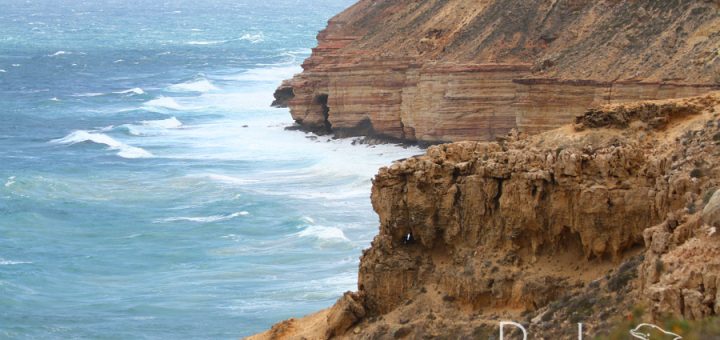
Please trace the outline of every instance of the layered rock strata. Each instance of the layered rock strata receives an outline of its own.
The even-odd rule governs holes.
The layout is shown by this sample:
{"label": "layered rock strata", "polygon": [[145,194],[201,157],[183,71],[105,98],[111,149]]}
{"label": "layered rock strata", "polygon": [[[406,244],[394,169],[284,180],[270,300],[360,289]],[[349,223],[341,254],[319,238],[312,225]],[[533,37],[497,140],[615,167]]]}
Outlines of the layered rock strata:
{"label": "layered rock strata", "polygon": [[634,306],[646,306],[649,322],[665,315],[695,319],[720,315],[720,236],[716,233],[720,180],[720,92],[703,97],[605,106],[577,117],[574,124],[529,137],[516,131],[496,142],[463,142],[430,147],[425,155],[403,160],[380,170],[373,183],[372,201],[381,223],[379,233],[361,259],[357,293],[347,293],[330,309],[303,319],[285,321],[257,338],[323,339],[328,338],[476,338],[496,333],[498,320],[522,321],[530,331],[550,339],[576,338],[574,322],[585,322],[587,334],[601,334],[609,320],[623,317]]}
{"label": "layered rock strata", "polygon": [[574,116],[591,106],[640,100],[684,97],[706,93],[720,84],[720,4],[716,1],[610,1],[565,0],[532,2],[521,0],[394,1],[390,0],[362,0],[330,21],[327,28],[318,35],[318,45],[303,65],[304,72],[279,86],[274,105],[289,106],[294,119],[305,129],[322,133],[332,132],[340,136],[365,135],[410,142],[431,143],[466,140],[492,140],[514,129],[528,133],[537,133],[571,122]]}

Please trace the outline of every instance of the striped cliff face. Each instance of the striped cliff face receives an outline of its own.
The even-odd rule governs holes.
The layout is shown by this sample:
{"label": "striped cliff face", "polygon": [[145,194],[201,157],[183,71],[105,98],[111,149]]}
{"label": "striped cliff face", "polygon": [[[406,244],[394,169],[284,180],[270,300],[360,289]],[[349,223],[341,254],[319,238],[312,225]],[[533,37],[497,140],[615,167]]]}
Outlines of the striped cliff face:
{"label": "striped cliff face", "polygon": [[[531,133],[541,132],[569,122],[589,106],[637,100],[674,98],[702,94],[717,87],[720,70],[720,37],[714,34],[719,26],[718,5],[712,2],[680,1],[674,4],[640,1],[627,2],[561,1],[547,4],[521,1],[429,1],[419,2],[362,1],[332,19],[325,30],[318,35],[318,45],[303,65],[305,71],[282,85],[276,97],[289,106],[294,120],[308,130],[333,132],[339,135],[368,135],[403,141],[433,143],[464,140],[492,140],[514,128]],[[637,23],[637,14],[647,18],[641,25]]]}

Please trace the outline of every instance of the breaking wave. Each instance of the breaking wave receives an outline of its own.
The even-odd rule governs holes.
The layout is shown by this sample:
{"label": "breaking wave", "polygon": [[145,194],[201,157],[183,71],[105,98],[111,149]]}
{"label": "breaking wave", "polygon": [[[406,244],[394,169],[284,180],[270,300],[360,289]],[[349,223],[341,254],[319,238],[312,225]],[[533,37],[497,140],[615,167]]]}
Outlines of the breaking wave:
{"label": "breaking wave", "polygon": [[203,93],[218,90],[218,88],[207,79],[202,79],[173,85],[167,88],[169,91],[178,92],[199,92]]}
{"label": "breaking wave", "polygon": [[127,90],[115,92],[113,93],[120,94],[129,94],[140,95],[145,94],[145,91],[141,88],[133,88]]}
{"label": "breaking wave", "polygon": [[307,237],[314,238],[325,241],[349,241],[349,240],[341,229],[334,227],[329,227],[312,225],[298,233],[298,236],[303,237]]}
{"label": "breaking wave", "polygon": [[118,141],[107,135],[101,133],[97,133],[81,130],[77,130],[62,138],[53,140],[50,143],[59,144],[71,145],[85,142],[89,142],[106,145],[111,150],[118,150],[117,155],[123,158],[133,159],[138,158],[150,158],[154,156],[151,153],[141,148],[128,145]]}

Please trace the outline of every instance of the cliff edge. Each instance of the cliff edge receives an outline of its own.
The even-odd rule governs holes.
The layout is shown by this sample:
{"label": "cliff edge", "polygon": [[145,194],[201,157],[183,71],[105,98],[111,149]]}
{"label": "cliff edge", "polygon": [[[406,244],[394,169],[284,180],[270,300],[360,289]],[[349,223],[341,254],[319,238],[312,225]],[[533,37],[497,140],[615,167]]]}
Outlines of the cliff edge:
{"label": "cliff edge", "polygon": [[360,0],[357,4],[330,20],[327,28],[318,35],[318,45],[303,65],[304,71],[277,88],[275,106],[289,106],[294,119],[304,129],[320,133],[333,133],[339,136],[373,136],[395,141],[434,143],[467,140],[489,140],[506,135],[512,129],[531,134],[548,130],[570,122],[588,107],[639,100],[676,98],[703,94],[720,86],[720,0],[629,1],[607,0],[598,1],[580,0],[527,1],[523,0],[432,0],[420,1]]}
{"label": "cliff edge", "polygon": [[379,234],[361,257],[357,293],[346,293],[332,308],[302,319],[285,321],[253,339],[402,338],[481,338],[496,334],[499,320],[521,321],[530,332],[548,339],[577,338],[576,323],[584,322],[586,334],[600,335],[638,306],[646,308],[645,320],[657,321],[668,315],[693,320],[720,315],[720,236],[716,233],[720,220],[720,91],[700,97],[610,105],[585,111],[573,124],[532,136],[514,131],[497,142],[462,142],[430,147],[425,155],[396,162],[380,170],[373,182],[372,202],[381,222]]}

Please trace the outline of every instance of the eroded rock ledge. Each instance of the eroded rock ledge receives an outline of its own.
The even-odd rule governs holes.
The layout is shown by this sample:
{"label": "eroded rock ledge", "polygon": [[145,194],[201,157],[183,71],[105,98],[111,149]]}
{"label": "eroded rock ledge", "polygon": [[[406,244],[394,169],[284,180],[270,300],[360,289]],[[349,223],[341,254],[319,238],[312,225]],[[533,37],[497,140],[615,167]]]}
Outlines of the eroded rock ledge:
{"label": "eroded rock ledge", "polygon": [[530,331],[550,339],[571,338],[577,322],[586,322],[586,334],[600,334],[608,323],[625,315],[635,305],[647,307],[649,321],[667,314],[692,319],[720,315],[720,239],[713,228],[719,227],[720,194],[713,194],[720,185],[720,92],[688,99],[603,106],[576,118],[575,124],[532,136],[514,132],[496,142],[462,142],[431,147],[424,156],[403,160],[380,170],[374,181],[371,201],[381,220],[380,232],[361,258],[357,293],[346,293],[333,308],[302,319],[285,321],[255,339],[394,338],[477,338],[496,333],[499,319],[522,321]]}
{"label": "eroded rock ledge", "polygon": [[570,122],[588,107],[639,100],[674,98],[699,95],[718,88],[720,80],[720,4],[716,1],[677,0],[673,1],[592,1],[460,0],[450,1],[434,0],[418,1],[362,0],[330,21],[327,28],[318,35],[318,45],[303,65],[304,71],[279,87],[274,106],[289,106],[294,120],[307,130],[323,133],[332,132],[341,137],[360,135],[427,144],[466,140],[493,140],[513,129],[532,134],[548,130]]}

